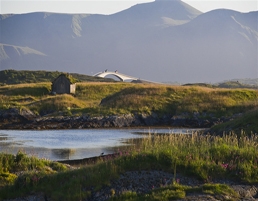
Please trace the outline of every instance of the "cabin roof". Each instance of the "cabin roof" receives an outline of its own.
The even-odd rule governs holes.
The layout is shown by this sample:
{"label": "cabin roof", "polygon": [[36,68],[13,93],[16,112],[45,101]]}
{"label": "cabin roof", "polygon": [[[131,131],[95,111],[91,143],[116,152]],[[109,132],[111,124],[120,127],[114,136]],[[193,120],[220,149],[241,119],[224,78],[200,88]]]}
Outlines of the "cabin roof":
{"label": "cabin roof", "polygon": [[70,83],[70,84],[74,84],[78,81],[73,77],[71,77],[73,76],[67,73],[63,73],[61,74],[51,82],[54,83],[59,77],[64,76],[67,78]]}

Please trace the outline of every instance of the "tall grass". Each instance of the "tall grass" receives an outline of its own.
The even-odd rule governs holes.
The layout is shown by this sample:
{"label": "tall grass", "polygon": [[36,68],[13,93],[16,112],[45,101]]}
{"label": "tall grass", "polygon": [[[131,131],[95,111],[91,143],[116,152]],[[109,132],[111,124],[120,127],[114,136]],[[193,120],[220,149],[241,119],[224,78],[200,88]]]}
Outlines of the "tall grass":
{"label": "tall grass", "polygon": [[[33,179],[35,174],[27,174],[21,178],[16,175],[13,181],[7,182],[6,187],[0,188],[0,199],[5,198],[12,197],[11,192],[16,192],[15,196],[25,195],[31,192],[43,192],[53,200],[78,200],[85,199],[91,195],[93,191],[97,191],[104,186],[109,186],[111,181],[119,177],[120,174],[126,171],[157,170],[161,170],[174,173],[173,181],[177,181],[177,173],[191,177],[197,178],[207,183],[215,182],[221,180],[233,180],[237,182],[258,183],[258,136],[252,135],[248,138],[243,132],[242,136],[238,136],[233,133],[228,135],[218,136],[204,135],[197,133],[191,134],[164,134],[154,135],[150,134],[135,144],[135,141],[130,141],[135,145],[125,149],[117,151],[117,158],[106,158],[93,165],[81,166],[80,169],[47,175],[42,173],[36,183]],[[170,196],[174,195],[175,191],[175,186],[169,186],[156,191],[154,190],[147,196],[152,196],[153,201],[155,197]],[[211,191],[211,186],[202,186],[201,189],[205,189],[210,192],[221,191],[227,189],[225,186],[213,186]],[[124,197],[136,196],[135,200],[142,196],[132,192]],[[15,163],[17,157],[12,156],[8,163],[9,164]],[[32,161],[23,167],[22,162],[20,167],[30,168],[30,164],[35,168]],[[181,192],[180,197],[188,192],[189,186]],[[3,172],[8,165],[1,160]],[[26,181],[26,177],[29,182],[26,186],[20,185],[22,181]],[[15,175],[15,171],[9,168],[8,172]],[[228,189],[229,193],[232,190]]]}
{"label": "tall grass", "polygon": [[223,137],[208,135],[203,135],[197,133],[190,135],[180,134],[160,135],[150,136],[142,141],[139,149],[141,154],[136,157],[141,157],[144,155],[150,157],[159,164],[164,164],[164,168],[171,171],[177,166],[177,171],[187,175],[193,175],[203,180],[210,181],[214,179],[222,178],[235,179],[250,183],[254,182],[258,183],[258,135],[251,135],[251,137],[247,137],[244,133],[240,137],[233,133],[226,135],[221,136]]}

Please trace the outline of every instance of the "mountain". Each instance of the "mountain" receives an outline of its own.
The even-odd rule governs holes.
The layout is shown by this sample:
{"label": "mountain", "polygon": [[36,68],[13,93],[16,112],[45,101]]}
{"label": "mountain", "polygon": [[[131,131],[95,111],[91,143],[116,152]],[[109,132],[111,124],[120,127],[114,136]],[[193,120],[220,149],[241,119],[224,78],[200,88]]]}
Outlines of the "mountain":
{"label": "mountain", "polygon": [[257,25],[258,19],[258,12],[242,13],[231,10],[222,9],[203,13],[179,0],[157,0],[153,2],[138,4],[120,12],[110,15],[72,14],[40,13],[33,13],[14,15],[0,15],[1,36],[0,41],[0,70],[9,69],[22,70],[46,70],[79,73],[91,75],[106,69],[120,72],[143,79],[161,82],[217,82],[237,78],[258,78],[258,29]]}

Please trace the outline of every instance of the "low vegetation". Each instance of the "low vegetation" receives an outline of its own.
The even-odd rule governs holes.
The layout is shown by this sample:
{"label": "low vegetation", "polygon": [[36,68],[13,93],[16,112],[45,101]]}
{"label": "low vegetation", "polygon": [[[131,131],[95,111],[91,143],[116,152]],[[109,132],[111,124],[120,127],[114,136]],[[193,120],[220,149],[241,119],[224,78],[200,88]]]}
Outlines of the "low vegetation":
{"label": "low vegetation", "polygon": [[258,84],[258,79],[242,79],[240,80],[235,80],[223,82],[216,85],[215,86],[222,88],[257,88]]}
{"label": "low vegetation", "polygon": [[[66,166],[62,164],[45,159],[39,159],[34,156],[27,156],[24,152],[19,151],[16,155],[0,153],[0,189],[4,188],[8,188],[14,185],[18,188],[23,188],[23,193],[29,192],[29,189],[26,189],[26,186],[32,185],[36,185],[39,179],[47,175],[52,175],[58,172],[62,172],[68,169]],[[15,196],[16,194],[8,190],[0,193],[2,195],[11,195]],[[0,200],[2,198],[0,195]]]}
{"label": "low vegetation", "polygon": [[[252,135],[248,137],[244,134],[240,137],[232,133],[222,136],[217,136],[203,135],[198,133],[194,133],[189,135],[183,134],[168,134],[154,135],[150,134],[136,144],[132,141],[135,145],[125,149],[117,151],[118,155],[117,158],[103,161],[101,160],[97,163],[93,165],[80,166],[78,169],[68,170],[64,165],[46,160],[31,158],[20,152],[15,156],[1,153],[0,158],[0,162],[1,166],[0,171],[1,178],[0,199],[12,198],[27,195],[31,193],[43,193],[52,200],[80,200],[91,196],[92,192],[100,190],[103,186],[110,186],[112,195],[111,200],[162,200],[169,200],[179,198],[183,198],[192,192],[214,195],[227,195],[233,200],[237,200],[238,195],[227,185],[215,183],[216,181],[232,180],[236,182],[240,181],[251,184],[258,184],[258,136]],[[125,192],[120,195],[116,195],[114,190],[112,190],[111,181],[117,179],[121,173],[128,171],[141,171],[143,170],[147,171],[156,170],[161,170],[173,173],[172,184],[156,187],[146,194],[137,194],[137,192]],[[200,186],[182,186],[176,177],[179,173],[186,176],[196,178],[205,183]]]}
{"label": "low vegetation", "polygon": [[255,88],[255,85],[251,85],[240,83],[242,82],[234,81],[229,81],[227,82],[219,83],[217,86],[217,87],[222,88]]}
{"label": "low vegetation", "polygon": [[[225,117],[230,119],[233,114],[235,121],[215,126],[212,132],[220,134],[226,131],[234,130],[238,134],[243,130],[249,133],[251,132],[258,133],[258,125],[255,120],[257,116],[258,91],[254,89],[224,89],[207,87],[193,86],[177,86],[149,84],[138,84],[118,82],[114,83],[86,82],[77,83],[75,96],[69,95],[51,95],[51,82],[21,84],[0,86],[0,110],[14,107],[19,109],[26,108],[39,115],[80,115],[101,116],[118,114],[139,113],[163,115],[185,115],[190,117],[197,114],[198,118],[211,119],[215,117],[218,118]],[[239,119],[235,117],[239,115]]]}
{"label": "low vegetation", "polygon": [[192,83],[184,84],[184,86],[197,86],[213,88],[225,88],[229,89],[229,88],[233,89],[240,88],[244,88],[257,89],[258,85],[258,79],[241,79],[239,80],[235,80],[227,81],[215,84],[199,83]]}
{"label": "low vegetation", "polygon": [[[15,84],[37,83],[44,82],[52,82],[56,77],[65,72],[51,71],[28,71],[24,70],[20,71],[12,70],[4,70],[0,71],[0,86]],[[107,79],[96,77],[80,74],[72,73],[68,75],[70,75],[73,77],[74,81],[79,82],[114,82],[114,80],[112,79]]]}
{"label": "low vegetation", "polygon": [[226,185],[222,184],[205,184],[201,186],[197,187],[193,187],[185,186],[177,184],[173,184],[166,187],[159,188],[154,190],[147,194],[141,195],[139,195],[135,192],[125,192],[121,195],[120,196],[111,198],[110,201],[132,200],[133,201],[158,201],[156,200],[163,201],[167,201],[172,200],[181,199],[185,198],[186,195],[190,193],[199,193],[211,195],[221,195],[225,196],[226,195],[232,199],[229,200],[236,200],[238,196],[236,192],[232,189]]}
{"label": "low vegetation", "polygon": [[253,90],[241,89],[230,90],[226,89],[212,89],[200,87],[163,86],[151,85],[134,85],[126,88],[105,98],[100,106],[110,108],[114,110],[123,110],[126,112],[136,112],[138,111],[148,113],[154,112],[162,114],[169,114],[178,115],[184,113],[191,113],[189,114],[198,113],[211,113],[217,116],[229,115],[253,108],[257,101],[258,95],[257,91]]}
{"label": "low vegetation", "polygon": [[231,121],[221,124],[213,126],[210,132],[212,133],[221,134],[224,132],[229,132],[233,130],[238,134],[242,133],[240,132],[245,132],[248,134],[252,133],[257,133],[258,131],[258,109],[256,106],[256,108],[252,110],[242,114],[237,118]]}
{"label": "low vegetation", "polygon": [[[85,82],[77,83],[75,96],[69,95],[50,95],[51,87],[51,82],[43,83],[21,84],[0,86],[0,109],[6,109],[14,107],[19,108],[27,108],[40,115],[85,115],[96,116],[135,113],[141,113],[150,114],[154,113],[158,115],[183,115],[192,116],[198,114],[198,117],[207,119],[215,117],[219,118],[223,116],[230,117],[233,115],[245,113],[249,111],[257,111],[258,91],[254,89],[225,89],[195,86],[177,86],[150,84],[139,84],[116,82],[118,83],[105,83]],[[246,118],[243,117],[239,122],[245,121],[246,126],[243,125],[243,129],[254,129],[253,132],[258,132],[258,127],[255,123],[249,124],[247,122],[253,118],[247,116],[252,115],[252,112],[247,114]]]}
{"label": "low vegetation", "polygon": [[117,83],[78,83],[75,98],[68,98],[68,96],[59,95],[50,97],[51,83],[39,83],[37,84],[28,84],[8,85],[0,87],[0,95],[1,97],[0,108],[19,107],[23,106],[41,113],[44,104],[48,105],[49,101],[60,102],[62,98],[67,99],[61,108],[57,104],[53,104],[53,108],[51,112],[57,112],[63,109],[70,107],[73,112],[82,112],[86,111],[90,115],[99,115],[97,111],[103,111],[104,115],[113,114],[143,112],[148,113],[155,112],[161,114],[170,114],[174,115],[184,113],[194,113],[213,114],[218,116],[229,115],[252,109],[257,105],[258,94],[257,90],[247,89],[214,89],[202,87],[176,86],[163,85],[145,84]]}

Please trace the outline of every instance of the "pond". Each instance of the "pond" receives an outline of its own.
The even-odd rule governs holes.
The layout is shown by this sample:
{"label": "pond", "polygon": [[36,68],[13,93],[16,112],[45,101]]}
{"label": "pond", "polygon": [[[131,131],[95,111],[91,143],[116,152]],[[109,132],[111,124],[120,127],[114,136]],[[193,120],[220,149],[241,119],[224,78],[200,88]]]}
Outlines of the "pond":
{"label": "pond", "polygon": [[159,128],[141,128],[133,129],[93,129],[59,130],[0,130],[0,152],[15,154],[20,150],[30,155],[36,156],[40,158],[46,158],[52,160],[66,160],[87,158],[101,155],[102,154],[110,154],[115,152],[120,147],[129,146],[127,142],[131,139],[140,139],[148,135],[156,133],[159,134],[182,133],[192,133],[197,129],[181,129]]}

